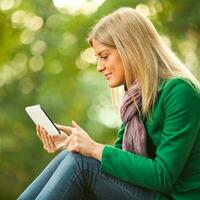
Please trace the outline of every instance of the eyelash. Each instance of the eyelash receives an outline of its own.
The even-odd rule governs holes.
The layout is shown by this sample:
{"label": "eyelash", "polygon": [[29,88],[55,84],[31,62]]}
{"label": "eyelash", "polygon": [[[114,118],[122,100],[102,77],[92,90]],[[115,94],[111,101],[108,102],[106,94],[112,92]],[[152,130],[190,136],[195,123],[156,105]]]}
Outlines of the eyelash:
{"label": "eyelash", "polygon": [[100,59],[106,60],[108,57],[109,56],[101,56]]}

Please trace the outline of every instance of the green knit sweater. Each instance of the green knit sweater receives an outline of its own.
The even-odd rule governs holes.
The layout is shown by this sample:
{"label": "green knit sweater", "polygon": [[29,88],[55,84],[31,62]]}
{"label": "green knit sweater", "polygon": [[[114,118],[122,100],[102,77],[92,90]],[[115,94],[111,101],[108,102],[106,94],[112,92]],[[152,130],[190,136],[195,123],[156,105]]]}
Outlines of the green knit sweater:
{"label": "green knit sweater", "polygon": [[191,200],[195,200],[200,199],[200,93],[194,89],[191,85],[184,80],[176,78],[169,81],[165,80],[160,84],[156,101],[151,113],[151,118],[144,121],[147,133],[147,146],[149,158],[141,156],[121,150],[122,140],[124,129],[123,123],[118,133],[118,137],[113,148],[113,146],[106,145],[103,150],[101,166],[101,170],[132,184],[150,189],[157,192],[156,199],[162,200],[166,199]]}

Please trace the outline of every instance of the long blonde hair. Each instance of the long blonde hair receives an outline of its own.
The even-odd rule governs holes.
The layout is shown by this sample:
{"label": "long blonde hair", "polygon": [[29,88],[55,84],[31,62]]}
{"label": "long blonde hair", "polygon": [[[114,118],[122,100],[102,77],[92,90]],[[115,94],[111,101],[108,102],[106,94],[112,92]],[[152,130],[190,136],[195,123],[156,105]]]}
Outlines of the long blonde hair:
{"label": "long blonde hair", "polygon": [[188,80],[190,82],[198,89],[200,88],[200,83],[175,55],[162,41],[154,26],[148,18],[144,16],[134,9],[126,7],[123,7],[104,17],[93,27],[89,35],[88,40],[91,45],[94,38],[103,44],[117,49],[123,64],[125,75],[126,86],[127,88],[137,79],[141,88],[142,100],[142,107],[141,111],[143,115],[148,115],[151,108],[154,104],[157,92],[158,86],[162,78],[167,79],[178,77]]}

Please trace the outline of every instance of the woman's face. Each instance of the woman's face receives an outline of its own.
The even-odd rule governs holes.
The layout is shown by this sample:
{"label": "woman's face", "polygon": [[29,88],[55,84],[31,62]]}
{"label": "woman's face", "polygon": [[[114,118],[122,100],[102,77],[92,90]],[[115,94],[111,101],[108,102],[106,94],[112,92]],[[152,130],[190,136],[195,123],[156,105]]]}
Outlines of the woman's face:
{"label": "woman's face", "polygon": [[120,56],[117,50],[117,49],[109,47],[93,39],[92,42],[95,53],[95,54],[97,57],[98,62],[97,63],[97,70],[98,72],[102,72],[104,76],[108,83],[109,87],[113,88],[125,84],[125,79],[124,70]]}

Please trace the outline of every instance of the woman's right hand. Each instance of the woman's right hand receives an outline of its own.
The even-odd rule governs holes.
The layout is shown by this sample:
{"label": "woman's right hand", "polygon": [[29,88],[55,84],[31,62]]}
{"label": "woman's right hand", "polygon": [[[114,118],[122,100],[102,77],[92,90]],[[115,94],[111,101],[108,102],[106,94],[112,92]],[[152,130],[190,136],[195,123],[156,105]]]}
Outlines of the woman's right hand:
{"label": "woman's right hand", "polygon": [[66,134],[62,132],[61,134],[57,135],[49,135],[43,127],[39,125],[37,125],[36,128],[37,135],[42,142],[43,144],[43,148],[49,153],[53,153],[63,148],[65,143],[64,143],[67,137],[67,135]]}

